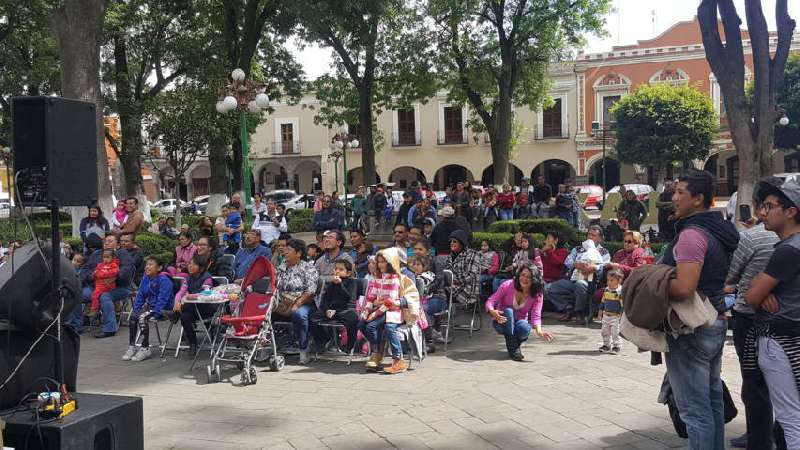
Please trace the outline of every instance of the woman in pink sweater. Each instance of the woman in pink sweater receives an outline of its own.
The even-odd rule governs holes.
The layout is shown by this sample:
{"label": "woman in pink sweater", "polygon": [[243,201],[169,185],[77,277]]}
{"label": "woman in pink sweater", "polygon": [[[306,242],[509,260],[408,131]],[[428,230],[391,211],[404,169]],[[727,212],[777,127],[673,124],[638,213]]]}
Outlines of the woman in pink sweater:
{"label": "woman in pink sweater", "polygon": [[537,335],[547,342],[552,341],[554,335],[541,329],[541,316],[544,282],[539,268],[532,264],[527,264],[520,267],[516,272],[513,278],[502,283],[499,288],[487,301],[485,305],[486,311],[493,319],[493,326],[498,333],[504,336],[508,353],[512,360],[519,361],[525,359],[520,349],[521,344],[528,339],[532,329],[536,331]]}

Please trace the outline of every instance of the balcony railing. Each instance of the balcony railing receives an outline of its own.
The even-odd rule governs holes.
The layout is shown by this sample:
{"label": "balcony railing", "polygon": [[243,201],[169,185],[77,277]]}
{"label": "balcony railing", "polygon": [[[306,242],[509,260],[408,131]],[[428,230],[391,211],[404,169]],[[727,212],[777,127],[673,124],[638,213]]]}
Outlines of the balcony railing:
{"label": "balcony railing", "polygon": [[301,145],[300,141],[283,141],[279,142],[272,142],[272,155],[296,155],[301,153]]}
{"label": "balcony railing", "polygon": [[570,134],[568,126],[562,125],[561,129],[545,129],[545,128],[538,130],[535,135],[535,140],[549,140],[568,139],[570,138]]}
{"label": "balcony railing", "polygon": [[392,146],[396,147],[411,146],[421,146],[421,136],[419,131],[415,131],[413,132],[406,132],[392,133]]}
{"label": "balcony railing", "polygon": [[450,145],[467,144],[467,138],[465,133],[461,130],[444,130],[444,133],[441,129],[437,134],[437,145]]}

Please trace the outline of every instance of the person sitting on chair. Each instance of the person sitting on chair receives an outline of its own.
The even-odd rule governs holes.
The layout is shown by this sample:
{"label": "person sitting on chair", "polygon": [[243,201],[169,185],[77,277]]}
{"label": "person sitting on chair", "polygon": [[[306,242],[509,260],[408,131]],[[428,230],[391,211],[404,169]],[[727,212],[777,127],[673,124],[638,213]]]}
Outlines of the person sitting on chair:
{"label": "person sitting on chair", "polygon": [[357,297],[357,283],[353,276],[353,265],[349,260],[341,259],[335,262],[334,276],[329,279],[323,292],[319,309],[311,314],[310,321],[316,325],[311,328],[317,346],[323,349],[328,337],[323,328],[317,325],[323,320],[334,320],[344,325],[347,331],[347,343],[344,350],[349,353],[356,341],[358,318],[355,310]]}
{"label": "person sitting on chair", "polygon": [[216,305],[194,304],[183,305],[183,300],[193,300],[197,299],[198,294],[205,290],[210,289],[213,285],[212,275],[205,271],[206,263],[206,258],[198,255],[194,255],[187,267],[189,277],[185,278],[175,298],[173,309],[179,316],[183,331],[189,343],[189,356],[194,357],[198,349],[197,336],[194,327],[194,323],[199,317],[203,320],[213,316],[216,311]]}
{"label": "person sitting on chair", "polygon": [[[145,266],[145,273],[132,307],[129,325],[129,347],[122,357],[122,361],[140,361],[150,358],[151,354],[149,346],[149,321],[165,319],[164,312],[170,308],[174,299],[173,292],[174,283],[171,278],[162,272],[162,263],[155,257],[151,256],[147,258]],[[141,346],[138,350],[135,346],[138,328],[141,328],[142,341]]]}

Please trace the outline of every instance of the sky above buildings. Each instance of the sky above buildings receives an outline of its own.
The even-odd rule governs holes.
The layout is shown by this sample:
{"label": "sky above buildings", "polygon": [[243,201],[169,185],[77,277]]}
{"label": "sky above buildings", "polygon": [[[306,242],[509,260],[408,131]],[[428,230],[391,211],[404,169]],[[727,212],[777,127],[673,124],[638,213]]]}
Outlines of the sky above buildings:
{"label": "sky above buildings", "polygon": [[[615,45],[635,44],[637,40],[650,39],[660,34],[678,21],[691,20],[695,15],[699,0],[613,0],[616,11],[608,15],[606,23],[607,37],[588,36],[588,44],[583,50],[590,53],[608,51]],[[303,66],[309,79],[314,79],[330,71],[331,58],[330,49],[308,46],[302,50],[296,49],[299,61]],[[775,0],[761,0],[770,29],[775,29]],[[800,23],[800,0],[789,0],[789,14]],[[744,0],[734,0],[740,16],[745,23]]]}

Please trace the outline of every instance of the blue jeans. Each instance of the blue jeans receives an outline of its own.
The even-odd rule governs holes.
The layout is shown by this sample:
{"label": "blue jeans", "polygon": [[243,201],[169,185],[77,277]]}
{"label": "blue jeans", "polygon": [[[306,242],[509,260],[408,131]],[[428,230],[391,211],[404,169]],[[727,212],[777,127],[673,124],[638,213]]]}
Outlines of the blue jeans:
{"label": "blue jeans", "polygon": [[436,297],[431,297],[422,307],[428,317],[431,321],[435,314],[439,313],[446,310],[448,306],[447,302],[443,299]]}
{"label": "blue jeans", "polygon": [[506,308],[503,312],[503,315],[508,319],[504,324],[500,324],[496,321],[493,321],[493,327],[499,334],[507,336],[513,336],[522,342],[527,340],[532,330],[532,328],[529,322],[525,320],[515,320],[513,310],[512,308]]}
{"label": "blue jeans", "polygon": [[[130,295],[130,289],[126,287],[118,287],[111,291],[105,293],[99,296],[101,316],[101,331],[113,333],[118,332],[118,325],[116,319],[115,303],[122,301]],[[85,286],[82,291],[82,296],[81,301],[69,315],[68,324],[73,327],[76,331],[81,332],[83,328],[83,310],[85,306],[90,303],[93,287],[89,286]]]}
{"label": "blue jeans", "polygon": [[312,302],[303,305],[298,308],[292,314],[293,329],[298,342],[298,348],[304,351],[308,349],[309,319],[310,315],[317,310],[316,304]]}
{"label": "blue jeans", "polygon": [[725,448],[724,433],[724,415],[722,382],[720,377],[721,367],[721,359],[727,328],[727,321],[718,319],[712,325],[696,328],[692,334],[679,335],[677,338],[667,334],[667,340],[669,351],[665,354],[668,377],[676,402],[680,416],[686,425],[690,450],[721,450]]}
{"label": "blue jeans", "polygon": [[513,218],[513,209],[500,209],[499,212],[499,216],[500,220],[512,220]]}
{"label": "blue jeans", "polygon": [[382,342],[385,334],[389,342],[393,359],[398,359],[402,358],[402,348],[401,343],[396,331],[400,324],[386,323],[386,317],[384,315],[369,322],[360,321],[358,327],[370,343],[373,352],[378,350],[379,346]]}
{"label": "blue jeans", "polygon": [[561,279],[545,285],[545,299],[551,303],[557,311],[564,312],[562,311],[572,310],[583,313],[587,309],[589,298],[589,293],[588,284],[585,280],[574,281],[567,279]]}

